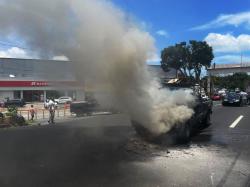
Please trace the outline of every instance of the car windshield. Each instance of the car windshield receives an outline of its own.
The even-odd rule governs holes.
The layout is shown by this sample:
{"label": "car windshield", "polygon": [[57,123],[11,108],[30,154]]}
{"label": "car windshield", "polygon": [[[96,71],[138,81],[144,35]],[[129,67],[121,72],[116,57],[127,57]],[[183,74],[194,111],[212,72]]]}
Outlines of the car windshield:
{"label": "car windshield", "polygon": [[228,95],[230,97],[237,97],[237,94],[234,92],[229,92]]}

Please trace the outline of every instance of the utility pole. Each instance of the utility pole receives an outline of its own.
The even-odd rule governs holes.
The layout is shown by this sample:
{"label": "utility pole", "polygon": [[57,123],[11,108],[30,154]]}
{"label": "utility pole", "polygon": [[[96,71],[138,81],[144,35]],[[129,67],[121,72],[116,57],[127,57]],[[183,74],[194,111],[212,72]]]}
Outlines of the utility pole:
{"label": "utility pole", "polygon": [[241,68],[242,66],[242,52],[241,54]]}

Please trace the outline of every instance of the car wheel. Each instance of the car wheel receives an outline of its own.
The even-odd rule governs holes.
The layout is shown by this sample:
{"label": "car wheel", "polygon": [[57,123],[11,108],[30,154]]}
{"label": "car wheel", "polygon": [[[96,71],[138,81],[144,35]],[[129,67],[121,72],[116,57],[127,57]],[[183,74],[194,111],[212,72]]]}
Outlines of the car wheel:
{"label": "car wheel", "polygon": [[205,128],[211,125],[211,114],[212,113],[208,112],[202,122],[204,128]]}
{"label": "car wheel", "polygon": [[191,133],[191,128],[189,124],[187,123],[183,124],[182,124],[180,128],[179,130],[178,128],[179,133],[178,131],[177,138],[177,143],[186,143],[190,141]]}

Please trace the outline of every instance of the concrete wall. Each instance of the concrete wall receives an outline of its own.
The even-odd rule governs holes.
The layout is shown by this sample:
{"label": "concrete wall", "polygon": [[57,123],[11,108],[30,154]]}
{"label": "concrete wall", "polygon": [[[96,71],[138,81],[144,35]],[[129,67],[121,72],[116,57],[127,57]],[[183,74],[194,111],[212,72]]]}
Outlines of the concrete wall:
{"label": "concrete wall", "polygon": [[223,75],[228,75],[236,73],[240,73],[244,72],[246,73],[250,73],[250,67],[237,67],[233,68],[226,68],[222,69],[224,68],[218,69],[208,69],[208,75],[214,76]]}

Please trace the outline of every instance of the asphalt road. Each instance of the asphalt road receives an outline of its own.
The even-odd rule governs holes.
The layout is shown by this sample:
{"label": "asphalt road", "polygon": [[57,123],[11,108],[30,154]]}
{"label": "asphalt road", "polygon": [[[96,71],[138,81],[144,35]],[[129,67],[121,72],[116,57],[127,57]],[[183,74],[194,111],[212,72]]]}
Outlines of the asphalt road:
{"label": "asphalt road", "polygon": [[[193,138],[189,145],[165,147],[146,143],[137,138],[133,130],[130,125],[130,121],[128,117],[124,115],[112,115],[89,117],[71,122],[62,123],[51,126],[37,126],[6,129],[0,129],[0,187],[8,186],[19,187],[44,187],[107,186],[145,186],[149,187],[164,186],[230,186],[234,187],[241,186],[250,186],[250,107],[222,107],[219,103],[215,103],[211,126]],[[229,127],[233,124],[234,128]]]}

